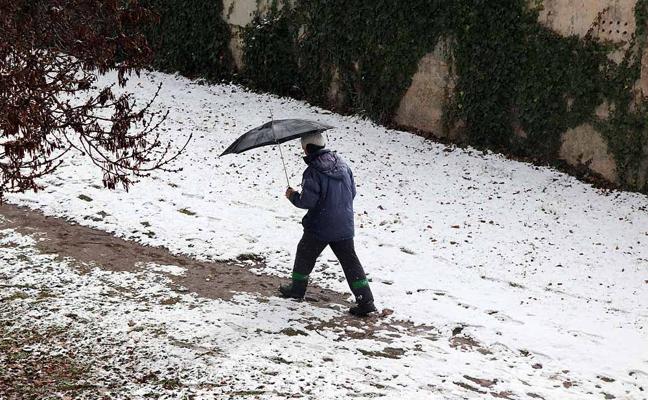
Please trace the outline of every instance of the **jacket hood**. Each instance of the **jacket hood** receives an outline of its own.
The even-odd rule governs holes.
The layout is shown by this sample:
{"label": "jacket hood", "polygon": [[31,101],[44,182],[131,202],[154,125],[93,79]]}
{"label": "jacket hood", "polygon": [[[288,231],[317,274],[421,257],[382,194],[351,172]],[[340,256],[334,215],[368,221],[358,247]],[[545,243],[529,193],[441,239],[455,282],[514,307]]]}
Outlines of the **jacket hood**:
{"label": "jacket hood", "polygon": [[334,179],[342,180],[347,172],[347,167],[344,161],[335,153],[327,149],[322,149],[317,152],[304,157],[306,164],[314,168],[320,172]]}

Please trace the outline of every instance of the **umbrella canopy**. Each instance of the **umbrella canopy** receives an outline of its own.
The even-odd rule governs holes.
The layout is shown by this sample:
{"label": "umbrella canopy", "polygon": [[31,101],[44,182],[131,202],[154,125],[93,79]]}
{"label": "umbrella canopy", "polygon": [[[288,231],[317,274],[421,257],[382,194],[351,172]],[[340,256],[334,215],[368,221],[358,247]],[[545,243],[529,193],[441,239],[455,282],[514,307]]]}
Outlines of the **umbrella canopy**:
{"label": "umbrella canopy", "polygon": [[308,135],[325,131],[334,127],[319,122],[300,119],[287,119],[283,120],[274,120],[264,124],[247,132],[241,136],[220,155],[237,154],[252,149],[268,145],[278,144]]}

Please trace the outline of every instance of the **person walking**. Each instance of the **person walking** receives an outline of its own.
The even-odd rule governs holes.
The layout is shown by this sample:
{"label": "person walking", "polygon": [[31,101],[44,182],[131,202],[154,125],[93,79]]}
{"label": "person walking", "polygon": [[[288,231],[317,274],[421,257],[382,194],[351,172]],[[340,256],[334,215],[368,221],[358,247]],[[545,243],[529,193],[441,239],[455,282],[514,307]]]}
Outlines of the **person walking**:
{"label": "person walking", "polygon": [[364,316],[377,311],[369,284],[362,266],[356,254],[354,246],[354,220],[353,201],[356,194],[356,190],[352,172],[348,165],[336,153],[326,149],[325,140],[321,132],[301,137],[301,145],[306,155],[304,160],[308,166],[303,174],[302,189],[301,193],[290,187],[286,190],[285,196],[296,207],[308,210],[302,221],[304,232],[298,245],[292,275],[291,285],[280,286],[279,290],[283,297],[300,299],[304,298],[311,273],[318,257],[326,247],[330,246],[341,265],[350,288],[356,299],[356,305],[350,308],[349,312],[356,316]]}

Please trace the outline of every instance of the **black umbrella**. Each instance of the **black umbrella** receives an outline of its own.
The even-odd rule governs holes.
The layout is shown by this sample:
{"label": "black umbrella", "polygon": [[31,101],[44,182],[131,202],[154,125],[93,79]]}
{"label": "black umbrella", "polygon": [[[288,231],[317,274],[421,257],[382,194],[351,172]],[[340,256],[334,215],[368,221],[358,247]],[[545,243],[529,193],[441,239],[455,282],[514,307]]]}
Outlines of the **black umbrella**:
{"label": "black umbrella", "polygon": [[220,155],[223,156],[229,154],[238,154],[251,149],[269,145],[279,145],[280,153],[287,181],[289,185],[288,177],[280,144],[300,137],[325,131],[334,127],[319,122],[300,119],[287,119],[283,120],[273,120],[262,125],[247,132],[241,136]]}

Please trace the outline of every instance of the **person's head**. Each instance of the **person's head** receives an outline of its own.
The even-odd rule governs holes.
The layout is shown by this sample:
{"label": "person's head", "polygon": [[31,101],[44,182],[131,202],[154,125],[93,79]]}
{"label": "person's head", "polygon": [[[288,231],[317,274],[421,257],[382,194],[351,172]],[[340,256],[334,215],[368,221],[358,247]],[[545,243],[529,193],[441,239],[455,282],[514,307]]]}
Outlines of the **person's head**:
{"label": "person's head", "polygon": [[321,133],[316,133],[301,137],[301,144],[302,148],[307,155],[312,154],[326,147],[326,143],[324,137]]}

